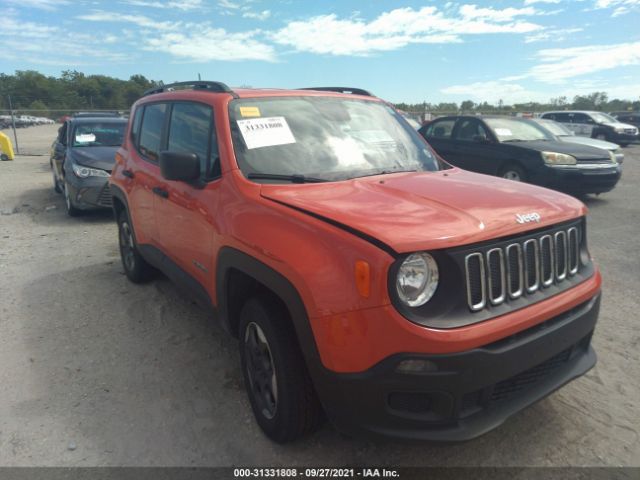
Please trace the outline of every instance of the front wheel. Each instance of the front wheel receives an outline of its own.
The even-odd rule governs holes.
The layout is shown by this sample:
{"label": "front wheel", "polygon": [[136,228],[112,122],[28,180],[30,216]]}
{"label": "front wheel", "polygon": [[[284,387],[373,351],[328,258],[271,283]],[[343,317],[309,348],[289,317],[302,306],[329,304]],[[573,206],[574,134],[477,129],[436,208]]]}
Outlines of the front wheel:
{"label": "front wheel", "polygon": [[503,178],[515,181],[522,182],[526,182],[527,178],[526,174],[523,168],[515,164],[511,164],[502,169],[500,175]]}
{"label": "front wheel", "polygon": [[322,410],[314,389],[294,332],[284,308],[267,295],[252,298],[245,303],[240,315],[240,353],[245,384],[254,415],[259,425],[267,436],[278,443],[290,442],[316,429],[320,423],[322,416]]}
{"label": "front wheel", "polygon": [[608,141],[607,135],[603,133],[600,133],[595,136],[596,139],[604,141]]}
{"label": "front wheel", "polygon": [[74,217],[80,216],[82,213],[81,209],[76,208],[71,197],[68,186],[65,182],[63,188],[65,203],[66,211],[69,216]]}
{"label": "front wheel", "polygon": [[61,188],[55,172],[52,166],[52,175],[53,179],[54,191],[57,193],[62,193],[62,189]]}

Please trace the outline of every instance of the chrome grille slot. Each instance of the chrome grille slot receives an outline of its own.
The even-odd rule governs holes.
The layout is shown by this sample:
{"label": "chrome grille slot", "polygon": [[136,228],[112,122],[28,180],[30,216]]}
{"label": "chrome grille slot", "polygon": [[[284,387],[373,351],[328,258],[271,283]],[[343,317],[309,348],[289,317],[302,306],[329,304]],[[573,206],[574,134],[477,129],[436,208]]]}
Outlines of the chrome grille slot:
{"label": "chrome grille slot", "polygon": [[553,241],[551,235],[545,235],[540,238],[540,272],[541,282],[544,287],[548,287],[553,283],[554,277],[554,256]]}
{"label": "chrome grille slot", "polygon": [[464,258],[467,303],[470,310],[475,312],[513,302],[523,297],[534,296],[539,300],[571,287],[571,278],[577,275],[585,265],[581,261],[580,251],[583,232],[581,226],[575,223],[571,226],[550,228],[545,231],[531,234],[505,242],[478,246],[476,250],[466,250],[459,258]]}
{"label": "chrome grille slot", "polygon": [[524,264],[526,289],[528,293],[535,292],[539,287],[539,250],[538,243],[535,239],[531,239],[524,242],[523,246],[524,254]]}
{"label": "chrome grille slot", "polygon": [[579,241],[578,229],[575,227],[573,227],[568,230],[568,255],[567,253],[568,261],[568,274],[572,276],[576,274],[578,270],[579,266],[579,247],[580,239]]}
{"label": "chrome grille slot", "polygon": [[556,254],[555,258],[556,270],[556,277],[559,282],[565,279],[567,275],[567,235],[565,231],[559,231],[554,235],[555,243],[555,248]]}
{"label": "chrome grille slot", "polygon": [[507,283],[509,296],[514,299],[520,297],[523,292],[523,270],[522,249],[520,244],[514,243],[506,247],[507,267]]}
{"label": "chrome grille slot", "polygon": [[484,259],[482,253],[473,253],[466,256],[465,261],[467,296],[467,300],[469,307],[472,311],[478,311],[485,307],[486,303],[486,291]]}
{"label": "chrome grille slot", "polygon": [[492,304],[495,305],[502,303],[505,299],[505,274],[504,255],[502,249],[498,248],[493,248],[487,252],[486,257],[488,272],[488,288],[489,298]]}

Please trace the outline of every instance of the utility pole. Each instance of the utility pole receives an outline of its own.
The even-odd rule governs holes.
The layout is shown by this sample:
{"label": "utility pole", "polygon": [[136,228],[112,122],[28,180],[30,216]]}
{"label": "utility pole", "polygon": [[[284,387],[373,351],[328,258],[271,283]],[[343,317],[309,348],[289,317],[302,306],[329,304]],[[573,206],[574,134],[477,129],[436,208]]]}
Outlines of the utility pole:
{"label": "utility pole", "polygon": [[8,102],[11,115],[12,123],[12,127],[14,135],[15,147],[17,155],[18,154],[20,154],[17,136],[15,124],[15,118],[13,108],[12,106],[11,95],[8,95]]}

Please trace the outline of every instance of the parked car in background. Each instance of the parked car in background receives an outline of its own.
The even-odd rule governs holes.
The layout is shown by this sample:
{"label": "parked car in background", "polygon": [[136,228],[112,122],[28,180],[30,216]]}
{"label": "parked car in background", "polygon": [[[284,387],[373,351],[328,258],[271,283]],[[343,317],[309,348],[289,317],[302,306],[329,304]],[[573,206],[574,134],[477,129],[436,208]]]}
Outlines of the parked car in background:
{"label": "parked car in background", "polygon": [[617,112],[610,114],[617,120],[624,123],[632,125],[640,129],[640,112]]}
{"label": "parked car in background", "polygon": [[639,140],[639,129],[633,125],[621,122],[606,113],[594,111],[552,111],[541,114],[541,118],[552,120],[563,124],[574,133],[577,135],[613,142],[622,146],[626,146],[630,143]]}
{"label": "parked car in background", "polygon": [[108,179],[114,163],[116,151],[122,143],[124,130],[127,124],[127,119],[115,117],[102,117],[83,116],[70,118],[60,127],[57,137],[52,146],[50,163],[52,171],[54,188],[56,192],[64,194],[67,213],[71,216],[77,216],[84,210],[108,208],[112,207],[111,196],[108,184]]}
{"label": "parked car in background", "polygon": [[[359,89],[328,88],[308,90],[233,89],[222,83],[197,81],[162,86],[149,91],[133,105],[130,123],[110,178],[123,270],[132,283],[146,282],[159,269],[213,310],[224,329],[237,338],[244,383],[257,423],[272,440],[287,443],[316,428],[324,414],[342,431],[357,435],[400,439],[452,441],[470,439],[494,429],[512,415],[588,371],[597,360],[590,344],[599,310],[601,277],[587,250],[586,207],[574,198],[549,190],[467,172],[441,162],[421,137],[385,102]],[[549,161],[567,161],[554,154]]]}
{"label": "parked car in background", "polygon": [[559,140],[561,141],[580,144],[602,149],[612,152],[614,157],[618,163],[622,164],[624,159],[624,154],[619,145],[609,142],[588,137],[580,136],[576,135],[562,124],[556,121],[538,118],[530,119],[553,135]]}
{"label": "parked car in background", "polygon": [[438,154],[451,164],[472,171],[535,184],[575,194],[602,193],[613,189],[621,176],[621,167],[610,152],[593,147],[559,141],[555,137],[531,120],[513,117],[493,116],[448,116],[434,120],[419,131]]}

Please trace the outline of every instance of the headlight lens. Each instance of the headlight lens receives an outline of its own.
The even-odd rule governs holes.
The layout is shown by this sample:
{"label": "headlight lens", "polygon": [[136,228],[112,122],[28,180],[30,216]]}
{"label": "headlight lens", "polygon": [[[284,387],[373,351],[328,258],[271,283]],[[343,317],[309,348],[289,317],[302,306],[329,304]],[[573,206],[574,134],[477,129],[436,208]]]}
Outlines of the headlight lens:
{"label": "headlight lens", "polygon": [[79,165],[73,164],[72,168],[75,175],[81,178],[86,178],[91,176],[104,177],[109,177],[109,173],[103,170],[97,169],[92,168]]}
{"label": "headlight lens", "polygon": [[609,150],[609,154],[610,158],[613,163],[617,163],[616,152]]}
{"label": "headlight lens", "polygon": [[619,133],[623,133],[625,132],[625,128],[623,127],[616,127],[614,128],[615,132]]}
{"label": "headlight lens", "polygon": [[576,165],[577,161],[575,157],[566,154],[554,152],[542,152],[542,157],[545,163],[549,165]]}
{"label": "headlight lens", "polygon": [[405,304],[411,307],[418,307],[423,305],[429,301],[435,292],[438,285],[439,275],[437,264],[432,256],[427,253],[422,252],[409,255],[402,263],[397,274],[396,285],[396,290],[401,301]]}

